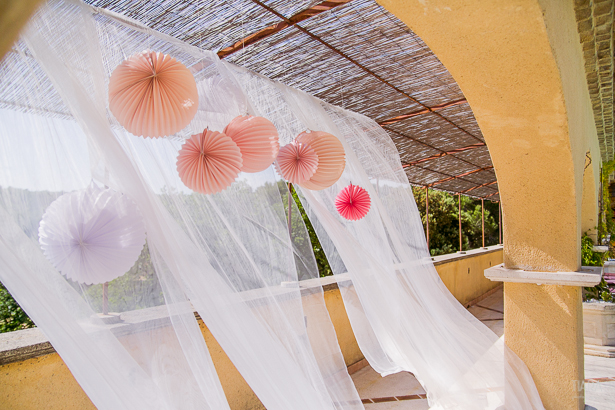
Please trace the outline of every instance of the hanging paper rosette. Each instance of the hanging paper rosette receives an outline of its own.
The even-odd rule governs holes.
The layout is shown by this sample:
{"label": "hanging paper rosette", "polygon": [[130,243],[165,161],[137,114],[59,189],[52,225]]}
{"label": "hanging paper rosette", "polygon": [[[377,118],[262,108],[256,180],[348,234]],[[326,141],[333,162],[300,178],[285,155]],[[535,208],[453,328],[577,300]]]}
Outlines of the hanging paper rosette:
{"label": "hanging paper rosette", "polygon": [[296,139],[297,143],[307,144],[314,150],[318,157],[318,166],[316,172],[306,181],[298,185],[313,190],[321,190],[331,186],[340,178],[345,167],[345,153],[342,143],[334,135],[324,132],[318,131],[301,133]]}
{"label": "hanging paper rosette", "polygon": [[369,211],[371,204],[371,200],[367,191],[363,188],[359,186],[350,184],[350,185],[341,190],[336,198],[335,205],[339,213],[343,218],[353,221],[362,219]]}
{"label": "hanging paper rosette", "polygon": [[281,147],[275,162],[276,172],[286,180],[294,184],[301,184],[310,179],[316,171],[318,166],[318,157],[314,150],[308,145],[294,141]]}
{"label": "hanging paper rosette", "polygon": [[55,267],[67,278],[80,283],[89,284],[97,284],[110,281],[126,273],[136,263],[145,243],[145,227],[143,219],[137,207],[127,196],[107,188],[100,188],[93,182],[88,188],[65,194],[56,199],[45,211],[39,226],[39,242],[44,254]]}
{"label": "hanging paper rosette", "polygon": [[156,138],[174,134],[186,127],[194,117],[198,108],[198,94],[195,80],[191,72],[181,63],[174,58],[162,53],[149,51],[145,51],[129,58],[116,67],[110,78],[109,85],[109,109],[124,128],[133,134],[139,136]]}
{"label": "hanging paper rosette", "polygon": [[241,152],[243,163],[241,171],[251,173],[261,172],[269,167],[277,156],[279,149],[279,141],[278,132],[273,123],[265,118],[256,116],[238,116],[229,123],[222,132],[227,135],[236,143]]}
{"label": "hanging paper rosette", "polygon": [[189,188],[197,192],[208,194],[219,192],[229,187],[239,174],[242,164],[242,155],[238,146],[232,139],[223,133],[206,129],[203,133],[192,135],[182,146],[179,152],[176,165],[181,181]]}

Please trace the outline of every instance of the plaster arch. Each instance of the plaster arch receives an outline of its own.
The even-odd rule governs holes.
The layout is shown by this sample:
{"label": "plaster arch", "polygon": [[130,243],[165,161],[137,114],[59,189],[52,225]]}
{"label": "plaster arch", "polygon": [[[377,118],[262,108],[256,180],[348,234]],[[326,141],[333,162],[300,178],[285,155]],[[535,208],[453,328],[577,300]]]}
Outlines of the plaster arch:
{"label": "plaster arch", "polygon": [[381,5],[394,14],[425,41],[451,73],[466,96],[488,145],[498,180],[503,212],[505,267],[542,271],[574,271],[580,267],[581,207],[585,153],[589,145],[599,167],[596,132],[584,72],[582,51],[578,36],[572,1],[550,0],[496,0],[492,1],[420,0],[377,0]]}
{"label": "plaster arch", "polygon": [[[580,247],[584,178],[588,197],[596,196],[600,171],[600,152],[584,68],[583,54],[578,35],[573,0],[376,0],[401,20],[427,44],[455,78],[471,107],[489,148],[498,181],[503,213],[504,239],[504,261],[507,268],[519,268],[534,271],[576,271],[580,266]],[[574,383],[584,379],[582,296],[580,287],[507,282],[504,287],[504,312],[506,343],[528,366],[547,410],[583,410],[585,392]],[[585,155],[588,150],[592,154],[591,172],[584,175]],[[588,209],[595,208],[589,200]]]}

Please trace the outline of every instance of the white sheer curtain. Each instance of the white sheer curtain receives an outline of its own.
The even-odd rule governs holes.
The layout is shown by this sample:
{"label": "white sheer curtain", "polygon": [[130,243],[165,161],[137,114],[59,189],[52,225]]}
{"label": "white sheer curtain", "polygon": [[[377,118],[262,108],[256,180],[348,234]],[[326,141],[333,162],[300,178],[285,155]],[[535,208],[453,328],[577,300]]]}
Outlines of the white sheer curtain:
{"label": "white sheer curtain", "polygon": [[[155,32],[125,18],[72,1],[51,1],[43,7],[0,69],[1,154],[10,166],[0,169],[0,257],[3,262],[0,278],[46,334],[98,408],[229,408],[191,308],[195,307],[219,343],[268,409],[357,409],[363,407],[346,370],[319,286],[303,286],[299,280],[318,276],[306,231],[286,187],[271,168],[257,174],[242,174],[228,190],[208,196],[187,191],[176,174],[175,160],[183,139],[208,127],[219,131],[237,114],[259,114],[275,122],[283,145],[306,129],[327,131],[339,137],[346,149],[347,167],[339,182],[324,191],[299,190],[301,199],[317,231],[335,273],[340,275],[340,288],[359,345],[374,368],[383,374],[412,370],[424,386],[433,409],[542,409],[540,400],[527,369],[497,337],[462,308],[442,284],[429,258],[417,209],[395,147],[384,131],[369,119],[322,103],[314,98],[218,60],[216,56]],[[92,179],[132,198],[145,218],[153,286],[136,288],[127,297],[135,300],[123,314],[135,322],[129,334],[91,319],[96,311],[94,290],[67,282],[43,257],[33,232],[45,208],[60,194],[85,187]],[[174,136],[156,141],[128,135],[108,111],[107,88],[111,71],[126,58],[147,48],[173,55],[194,73],[199,91],[199,111],[190,125]],[[373,201],[370,213],[359,222],[344,221],[335,211],[334,197],[350,181],[368,190]],[[286,222],[290,205],[291,229]]]}
{"label": "white sheer curtain", "polygon": [[[354,409],[363,407],[346,369],[318,284],[303,290],[298,287],[298,271],[303,278],[318,277],[315,260],[306,247],[307,234],[301,220],[294,221],[292,236],[286,223],[288,190],[271,168],[258,174],[243,174],[227,191],[209,196],[193,193],[182,185],[175,168],[176,155],[185,137],[208,128],[221,130],[233,117],[251,111],[234,79],[213,53],[191,47],[115,15],[74,2],[51,1],[40,10],[24,36],[24,41],[3,64],[6,82],[1,86],[3,107],[26,112],[17,114],[7,110],[2,137],[4,153],[17,159],[2,182],[2,233],[2,257],[8,268],[0,270],[0,279],[47,335],[97,408],[229,408],[192,311],[192,304],[267,409]],[[34,235],[27,236],[28,226],[37,221],[48,204],[61,193],[84,187],[93,179],[129,196],[138,206],[145,219],[149,251],[158,288],[136,291],[135,298],[164,297],[144,314],[162,316],[147,328],[140,327],[126,335],[101,324],[93,327],[89,318],[96,312],[83,290],[77,291],[43,257]],[[107,85],[111,71],[127,57],[146,48],[169,53],[191,69],[198,83],[200,103],[197,116],[185,130],[170,138],[155,140],[138,138],[126,133],[107,110]],[[15,178],[23,180],[22,189],[40,194],[41,189],[51,193],[22,224],[20,211],[34,202],[21,191],[13,195]],[[40,148],[40,141],[47,145],[56,144],[51,152]],[[28,139],[10,138],[11,134],[27,135]],[[162,326],[169,317],[172,328]],[[74,147],[64,140],[79,141]]]}
{"label": "white sheer curtain", "polygon": [[[406,370],[414,373],[425,389],[432,409],[543,409],[541,401],[528,370],[494,333],[464,309],[449,292],[440,279],[429,256],[420,217],[395,146],[384,130],[370,119],[327,104],[306,94],[238,68],[234,68],[257,112],[267,116],[280,127],[292,128],[291,137],[306,129],[330,132],[342,140],[346,151],[347,166],[341,179],[330,188],[320,191],[300,189],[302,202],[316,230],[335,274],[341,275],[339,284],[348,314],[360,347],[374,369],[384,375]],[[372,200],[372,207],[365,219],[355,222],[344,220],[336,211],[334,204],[337,193],[351,182],[368,190]]]}

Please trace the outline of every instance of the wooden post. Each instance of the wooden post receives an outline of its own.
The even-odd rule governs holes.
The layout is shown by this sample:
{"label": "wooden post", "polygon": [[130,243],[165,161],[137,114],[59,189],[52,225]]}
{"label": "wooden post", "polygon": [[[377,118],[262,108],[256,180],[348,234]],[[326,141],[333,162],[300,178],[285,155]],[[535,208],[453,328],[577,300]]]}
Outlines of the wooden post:
{"label": "wooden post", "polygon": [[461,194],[458,194],[459,204],[459,212],[458,216],[459,222],[459,251],[461,251],[463,250],[462,245],[462,232],[461,213]]}
{"label": "wooden post", "polygon": [[103,283],[102,294],[102,314],[104,315],[108,315],[108,282],[104,282],[106,283]]}
{"label": "wooden post", "polygon": [[429,194],[428,187],[425,187],[426,201],[426,239],[427,243],[428,251],[430,251],[430,242],[429,221]]}
{"label": "wooden post", "polygon": [[499,231],[499,244],[502,244],[502,216],[501,207],[501,203],[502,202],[498,201],[499,219],[498,227]]}
{"label": "wooden post", "polygon": [[292,228],[291,224],[292,220],[292,185],[289,181],[288,186],[288,224],[289,238],[290,236],[292,242]]}
{"label": "wooden post", "polygon": [[482,246],[484,249],[485,245],[485,232],[484,213],[484,198],[481,198],[481,208],[482,226]]}

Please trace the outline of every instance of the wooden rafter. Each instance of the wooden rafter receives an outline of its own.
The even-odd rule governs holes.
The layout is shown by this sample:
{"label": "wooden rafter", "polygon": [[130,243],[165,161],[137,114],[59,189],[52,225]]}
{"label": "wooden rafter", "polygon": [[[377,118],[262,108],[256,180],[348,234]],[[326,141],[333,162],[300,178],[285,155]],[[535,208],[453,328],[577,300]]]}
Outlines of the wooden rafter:
{"label": "wooden rafter", "polygon": [[382,121],[377,123],[382,126],[389,125],[420,115],[425,114],[446,108],[457,105],[462,104],[467,102],[466,98],[447,103],[429,107],[421,110],[406,114],[401,115]]}
{"label": "wooden rafter", "polygon": [[[437,151],[440,151],[441,154],[447,152],[443,150],[420,140],[385,126],[384,129],[392,133],[411,140],[424,146]],[[454,154],[448,154],[453,156],[453,157],[469,165],[474,167],[478,167],[478,165],[471,162],[465,159],[454,156]],[[409,163],[404,163],[407,164]]]}
{"label": "wooden rafter", "polygon": [[494,168],[492,167],[494,166],[490,166],[486,167],[472,170],[458,175],[448,177],[444,179],[434,182],[425,186],[429,187],[432,187],[451,180],[470,175],[475,173],[480,172]]}
{"label": "wooden rafter", "polygon": [[[333,46],[313,33],[297,24],[292,24],[291,20],[265,4],[258,0],[250,0],[254,3],[257,4],[288,23],[293,25],[294,27],[340,56],[350,62],[363,71],[380,82],[386,85],[407,98],[416,104],[420,105],[423,109],[430,110],[431,108],[406,92],[402,90],[398,87],[392,84],[382,77],[366,67],[354,59]],[[443,120],[464,133],[482,143],[482,140],[436,111],[430,111]]]}
{"label": "wooden rafter", "polygon": [[449,155],[466,151],[468,150],[482,147],[486,145],[485,143],[478,143],[472,145],[448,151],[433,155],[432,156],[413,161],[407,163],[402,167],[404,168],[416,165],[417,164]]}
{"label": "wooden rafter", "polygon": [[351,1],[352,0],[330,0],[328,1],[324,1],[300,12],[278,23],[260,30],[240,40],[231,45],[220,50],[217,54],[220,60],[246,47],[272,35],[297,24],[314,16],[327,11]]}
{"label": "wooden rafter", "polygon": [[[428,113],[432,113],[459,130],[477,140],[477,144],[450,151],[445,151],[386,127],[388,131],[398,134],[440,152],[439,154],[404,165],[404,167],[411,166],[433,159],[455,154],[466,150],[485,146],[484,142],[479,138],[436,111],[449,107],[467,102],[466,98],[430,107],[386,80],[377,74],[305,28],[301,27],[298,23],[316,15],[347,3],[352,0],[338,0],[324,1],[289,18],[286,17],[259,0],[250,0],[280,18],[281,22],[268,27],[236,42],[232,45],[223,49],[218,52],[219,57],[223,58],[252,44],[290,27],[294,27],[348,61],[366,73],[404,96],[414,103],[421,106],[421,110],[399,116],[380,122],[384,126],[415,116]],[[458,178],[493,168],[493,166],[480,168],[458,175],[451,176],[428,185],[430,187]],[[476,165],[462,158],[454,157],[475,167]]]}
{"label": "wooden rafter", "polygon": [[479,188],[480,188],[492,185],[497,183],[497,180],[491,182],[483,184],[473,187],[461,192],[463,194]]}

